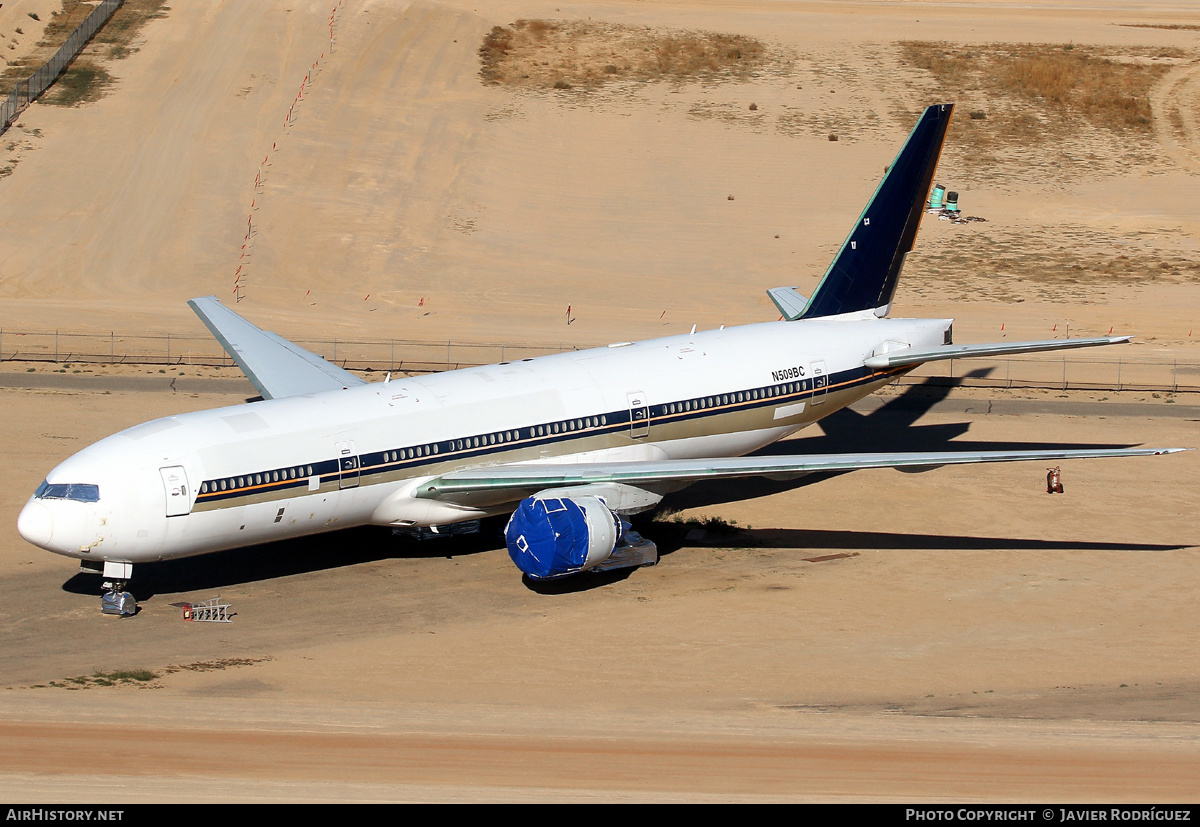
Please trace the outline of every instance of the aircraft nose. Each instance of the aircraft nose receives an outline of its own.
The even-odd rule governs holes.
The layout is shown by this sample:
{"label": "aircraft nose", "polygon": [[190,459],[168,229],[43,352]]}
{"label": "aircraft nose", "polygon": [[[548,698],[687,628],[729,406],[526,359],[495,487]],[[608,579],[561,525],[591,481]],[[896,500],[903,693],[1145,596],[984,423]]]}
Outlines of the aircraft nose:
{"label": "aircraft nose", "polygon": [[17,523],[18,532],[28,542],[41,548],[49,550],[54,525],[52,513],[44,504],[36,501],[27,503],[20,513]]}

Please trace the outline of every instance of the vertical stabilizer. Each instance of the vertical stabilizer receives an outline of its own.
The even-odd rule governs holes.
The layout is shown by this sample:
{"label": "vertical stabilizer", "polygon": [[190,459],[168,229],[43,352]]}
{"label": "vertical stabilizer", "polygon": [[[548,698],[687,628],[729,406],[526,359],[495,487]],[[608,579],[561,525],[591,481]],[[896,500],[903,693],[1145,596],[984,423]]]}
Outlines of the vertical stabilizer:
{"label": "vertical stabilizer", "polygon": [[887,315],[905,256],[912,248],[930,189],[954,104],[938,104],[926,109],[808,302],[800,318],[815,318],[872,310],[879,316]]}

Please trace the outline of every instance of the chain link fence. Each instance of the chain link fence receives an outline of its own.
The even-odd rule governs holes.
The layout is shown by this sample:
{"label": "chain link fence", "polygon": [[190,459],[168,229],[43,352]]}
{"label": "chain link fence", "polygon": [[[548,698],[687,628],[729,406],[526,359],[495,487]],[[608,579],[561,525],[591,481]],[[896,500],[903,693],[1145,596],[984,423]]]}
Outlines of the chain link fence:
{"label": "chain link fence", "polygon": [[[106,364],[227,366],[235,364],[217,341],[210,336],[144,335],[91,334],[60,332],[28,332],[0,329],[0,361]],[[566,347],[495,343],[469,343],[445,341],[411,340],[306,339],[296,338],[291,341],[346,369],[388,371],[399,373],[429,373],[499,362],[516,361],[571,349]]]}
{"label": "chain link fence", "polygon": [[1200,392],[1200,362],[1137,356],[1113,356],[1110,350],[1103,355],[1088,356],[1077,353],[1066,357],[1052,354],[1006,357],[961,359],[927,363],[899,381],[905,384],[930,381],[974,387],[1176,392]]}
{"label": "chain link fence", "polygon": [[0,134],[4,131],[32,101],[37,99],[60,75],[94,35],[111,17],[125,0],[102,0],[88,16],[68,37],[64,43],[50,59],[25,80],[18,81],[13,91],[8,95],[0,109]]}
{"label": "chain link fence", "polygon": [[[1128,390],[1171,392],[1200,392],[1200,362],[1156,355],[1114,354],[1118,347],[1091,351],[1073,351],[1067,356],[1053,355],[960,359],[928,363],[899,381],[903,383],[938,381],[977,387]],[[0,361],[37,362],[64,364],[103,364],[231,366],[235,363],[215,340],[208,336],[91,334],[60,332],[29,332],[0,329]],[[566,346],[416,340],[294,339],[297,344],[348,370],[420,374],[502,362],[511,362],[572,349]]]}

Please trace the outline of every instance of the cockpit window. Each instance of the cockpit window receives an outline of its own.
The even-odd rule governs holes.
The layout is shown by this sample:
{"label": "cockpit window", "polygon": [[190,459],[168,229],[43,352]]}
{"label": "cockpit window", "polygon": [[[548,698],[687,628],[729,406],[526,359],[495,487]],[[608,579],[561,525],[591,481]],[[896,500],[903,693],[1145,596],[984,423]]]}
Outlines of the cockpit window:
{"label": "cockpit window", "polygon": [[94,484],[53,484],[43,481],[36,491],[34,496],[38,499],[63,499],[84,502],[97,502],[99,498],[98,485]]}

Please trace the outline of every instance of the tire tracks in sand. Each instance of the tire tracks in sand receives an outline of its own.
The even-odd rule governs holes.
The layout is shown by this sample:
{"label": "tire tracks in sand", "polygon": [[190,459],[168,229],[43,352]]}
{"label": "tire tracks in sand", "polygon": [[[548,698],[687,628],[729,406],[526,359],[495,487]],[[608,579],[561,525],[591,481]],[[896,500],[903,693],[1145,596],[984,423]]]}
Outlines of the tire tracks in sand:
{"label": "tire tracks in sand", "polygon": [[1171,71],[1151,92],[1151,106],[1159,141],[1166,155],[1179,166],[1195,173],[1200,173],[1200,60]]}

